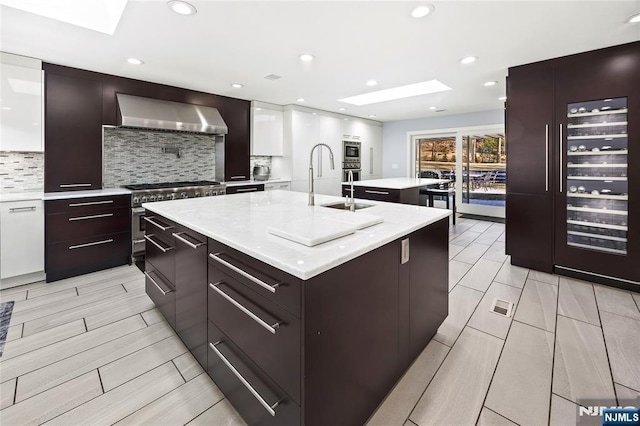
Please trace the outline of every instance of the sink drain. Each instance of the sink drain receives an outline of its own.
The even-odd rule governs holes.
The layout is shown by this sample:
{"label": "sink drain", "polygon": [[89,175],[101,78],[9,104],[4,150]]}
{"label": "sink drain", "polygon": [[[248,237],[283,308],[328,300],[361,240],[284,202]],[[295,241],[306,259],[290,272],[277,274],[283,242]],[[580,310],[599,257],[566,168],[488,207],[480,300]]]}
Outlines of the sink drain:
{"label": "sink drain", "polygon": [[511,317],[512,312],[514,304],[511,302],[496,298],[495,298],[491,306],[490,311],[499,315],[506,317]]}

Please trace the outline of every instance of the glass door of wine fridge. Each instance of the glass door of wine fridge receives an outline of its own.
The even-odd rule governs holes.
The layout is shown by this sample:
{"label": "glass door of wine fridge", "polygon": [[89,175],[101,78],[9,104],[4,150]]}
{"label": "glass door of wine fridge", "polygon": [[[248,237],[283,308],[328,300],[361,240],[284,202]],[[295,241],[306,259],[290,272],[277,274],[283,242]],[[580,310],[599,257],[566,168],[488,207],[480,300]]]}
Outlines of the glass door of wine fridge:
{"label": "glass door of wine fridge", "polygon": [[593,101],[570,103],[567,107],[566,142],[566,242],[568,246],[624,256],[627,252],[629,217],[629,201],[627,171],[628,167],[628,138],[627,134],[628,114],[626,98],[609,98]]}

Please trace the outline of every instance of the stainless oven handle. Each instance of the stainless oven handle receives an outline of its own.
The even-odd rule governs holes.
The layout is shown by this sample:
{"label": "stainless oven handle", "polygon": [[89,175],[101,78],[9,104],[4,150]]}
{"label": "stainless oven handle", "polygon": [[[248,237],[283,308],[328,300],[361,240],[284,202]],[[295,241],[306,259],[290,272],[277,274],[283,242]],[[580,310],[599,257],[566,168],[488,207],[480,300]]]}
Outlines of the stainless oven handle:
{"label": "stainless oven handle", "polygon": [[209,346],[220,359],[232,372],[257,400],[269,413],[272,417],[276,415],[275,408],[279,405],[280,401],[276,402],[275,404],[271,405],[267,402],[241,374],[231,363],[216,347],[218,345],[222,343],[222,340],[215,343],[209,343]]}
{"label": "stainless oven handle", "polygon": [[132,240],[133,245],[134,244],[138,244],[146,242],[145,241],[144,237],[143,239],[136,239]]}
{"label": "stainless oven handle", "polygon": [[275,293],[278,286],[278,284],[270,285],[248,273],[232,264],[226,261],[219,257],[222,253],[218,252],[219,253],[210,253],[209,257],[227,267],[262,287],[271,292],[271,293]]}
{"label": "stainless oven handle", "polygon": [[209,287],[215,291],[219,294],[229,302],[248,316],[255,321],[264,328],[273,334],[276,334],[277,329],[281,324],[281,322],[277,322],[273,325],[269,324],[252,312],[250,310],[217,287],[225,282],[221,281],[214,284],[210,282]]}
{"label": "stainless oven handle", "polygon": [[163,231],[164,231],[175,228],[171,225],[167,226],[164,226],[153,220],[151,219],[155,217],[154,216],[150,216],[150,217],[145,216],[144,219],[146,221],[152,224],[157,227]]}
{"label": "stainless oven handle", "polygon": [[173,247],[169,246],[170,247],[166,248],[163,247],[151,238],[154,235],[152,234],[148,235],[146,235],[145,234],[144,239],[150,242],[158,248],[164,253],[168,252],[168,251],[173,249]]}
{"label": "stainless oven handle", "polygon": [[135,207],[137,208],[132,208],[132,214],[140,214],[145,212],[146,210],[144,208],[140,207]]}
{"label": "stainless oven handle", "polygon": [[259,189],[255,187],[252,188],[242,188],[235,190],[238,192],[251,192],[256,191]]}
{"label": "stainless oven handle", "polygon": [[194,244],[182,237],[181,235],[185,234],[185,232],[179,232],[177,233],[172,233],[173,236],[189,246],[194,249],[196,249],[204,245],[206,244],[202,242],[198,242],[197,244]]}

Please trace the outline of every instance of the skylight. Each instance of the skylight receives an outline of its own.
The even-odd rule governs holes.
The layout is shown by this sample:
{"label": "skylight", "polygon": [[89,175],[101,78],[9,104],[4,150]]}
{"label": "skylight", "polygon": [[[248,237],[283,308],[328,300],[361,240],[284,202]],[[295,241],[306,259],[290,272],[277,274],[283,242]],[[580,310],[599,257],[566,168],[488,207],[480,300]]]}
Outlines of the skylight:
{"label": "skylight", "polygon": [[6,6],[52,19],[111,35],[115,32],[117,26],[128,0],[12,0],[0,0],[0,5]]}
{"label": "skylight", "polygon": [[355,96],[339,99],[339,101],[359,106],[399,99],[440,92],[447,91],[452,89],[436,79],[427,81],[368,93]]}

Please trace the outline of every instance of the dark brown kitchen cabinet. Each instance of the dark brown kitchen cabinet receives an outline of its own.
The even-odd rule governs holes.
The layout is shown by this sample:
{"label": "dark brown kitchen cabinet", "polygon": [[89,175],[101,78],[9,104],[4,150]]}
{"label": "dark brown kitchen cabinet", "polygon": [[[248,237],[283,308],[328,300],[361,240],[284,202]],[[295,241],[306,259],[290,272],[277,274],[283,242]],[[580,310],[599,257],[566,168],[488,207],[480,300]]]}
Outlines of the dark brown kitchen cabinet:
{"label": "dark brown kitchen cabinet", "polygon": [[[363,186],[354,186],[354,197],[356,198],[398,203],[407,204],[419,205],[419,187],[402,189],[394,189],[374,187]],[[342,195],[345,196],[350,195],[350,186],[347,184],[342,184]]]}
{"label": "dark brown kitchen cabinet", "polygon": [[640,58],[640,41],[509,69],[507,103],[508,176],[506,218],[506,249],[514,264],[636,290],[640,287],[640,217],[637,213],[640,209],[640,156],[635,155],[640,147]]}
{"label": "dark brown kitchen cabinet", "polygon": [[553,223],[549,218],[553,215],[552,204],[553,194],[552,183],[552,145],[554,88],[553,69],[549,64],[544,63],[536,66],[524,66],[510,69],[507,84],[507,100],[506,129],[508,144],[507,174],[509,178],[507,187],[506,222],[509,230],[506,234],[506,251],[511,257],[512,263],[520,266],[552,272],[553,259],[551,247],[553,243]]}
{"label": "dark brown kitchen cabinet", "polygon": [[224,138],[225,181],[249,180],[250,176],[250,105],[249,101],[159,84],[51,64],[44,62],[45,81],[45,192],[84,189],[100,189],[102,182],[102,125],[117,125],[116,93],[121,93],[170,101],[209,106],[218,109],[230,131]]}
{"label": "dark brown kitchen cabinet", "polygon": [[45,192],[102,189],[102,84],[98,81],[61,75],[50,72],[45,63]]}
{"label": "dark brown kitchen cabinet", "polygon": [[[209,238],[208,311],[208,372],[248,424],[281,425],[355,425],[364,423],[409,365],[424,348],[448,313],[448,279],[447,260],[448,220],[444,219],[309,279],[302,280]],[[403,240],[408,241],[410,256],[406,263],[401,262]],[[363,270],[368,278],[363,283]]]}
{"label": "dark brown kitchen cabinet", "polygon": [[174,238],[175,254],[175,314],[176,318],[175,327],[176,332],[203,368],[207,368],[207,238],[202,235],[180,225],[176,225],[176,229],[172,233]]}
{"label": "dark brown kitchen cabinet", "polygon": [[259,192],[265,190],[265,184],[244,184],[242,185],[235,185],[226,187],[226,193],[227,195],[239,193],[254,192]]}
{"label": "dark brown kitchen cabinet", "polygon": [[130,195],[118,195],[116,196],[87,197],[45,201],[45,236],[46,240],[45,263],[45,271],[49,282],[126,264],[130,262],[131,248]]}

